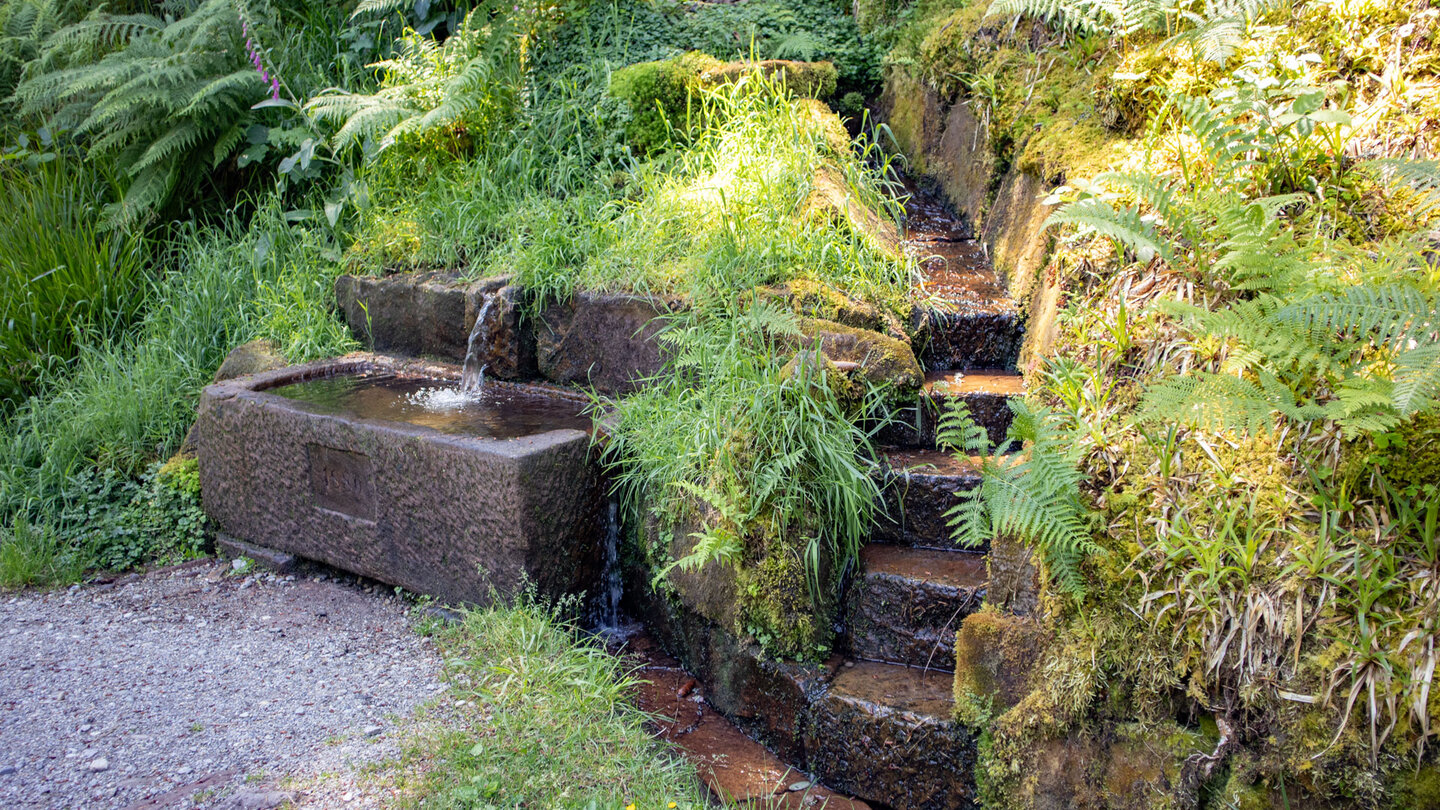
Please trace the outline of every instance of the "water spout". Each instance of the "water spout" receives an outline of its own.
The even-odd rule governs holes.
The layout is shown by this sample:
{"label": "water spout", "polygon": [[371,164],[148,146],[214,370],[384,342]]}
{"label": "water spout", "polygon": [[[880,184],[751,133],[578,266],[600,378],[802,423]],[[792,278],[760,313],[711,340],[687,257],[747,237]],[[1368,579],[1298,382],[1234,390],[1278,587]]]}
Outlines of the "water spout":
{"label": "water spout", "polygon": [[485,371],[487,367],[482,361],[482,352],[488,349],[490,341],[490,329],[489,316],[496,294],[486,294],[468,338],[467,351],[462,371],[460,384],[461,392],[468,397],[479,397],[483,392]]}

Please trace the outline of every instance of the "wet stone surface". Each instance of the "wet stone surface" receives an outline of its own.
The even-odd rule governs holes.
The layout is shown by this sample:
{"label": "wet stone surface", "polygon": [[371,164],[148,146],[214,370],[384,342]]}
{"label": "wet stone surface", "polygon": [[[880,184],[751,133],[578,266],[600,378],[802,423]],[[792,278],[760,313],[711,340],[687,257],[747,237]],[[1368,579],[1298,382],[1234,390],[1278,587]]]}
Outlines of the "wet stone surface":
{"label": "wet stone surface", "polygon": [[943,370],[1014,366],[1024,339],[1024,325],[1018,314],[1018,306],[990,261],[983,244],[970,238],[969,229],[932,195],[912,187],[907,207],[906,252],[917,260],[921,273],[923,302],[911,327],[916,334],[916,348],[927,370]]}
{"label": "wet stone surface", "polygon": [[936,427],[950,400],[960,399],[967,405],[975,422],[986,429],[990,441],[997,444],[1003,440],[1013,416],[1008,405],[1008,398],[1024,395],[1023,380],[1019,374],[999,369],[976,369],[967,371],[953,370],[927,373],[923,388],[915,403],[898,409],[895,421],[884,427],[878,435],[880,442],[905,449],[932,449],[936,447]]}
{"label": "wet stone surface", "polygon": [[846,611],[850,652],[856,657],[948,672],[955,668],[954,636],[966,616],[978,609],[984,596],[986,569],[984,555],[873,544],[862,548],[861,561],[863,572],[849,588]]}
{"label": "wet stone surface", "polygon": [[332,742],[356,740],[355,756],[382,750],[398,717],[442,691],[434,646],[411,631],[404,604],[387,589],[321,574],[288,578],[265,574],[235,576],[229,562],[206,559],[106,584],[45,593],[26,593],[0,600],[0,806],[11,808],[215,808],[236,790],[277,791],[282,779],[330,756]]}
{"label": "wet stone surface", "polygon": [[973,774],[976,752],[976,736],[950,719],[953,702],[950,674],[878,663],[860,662],[842,669],[823,698],[812,707],[810,733],[806,743],[817,776],[837,789],[885,797],[889,806],[911,810],[966,810],[976,806]]}
{"label": "wet stone surface", "polygon": [[947,513],[957,502],[960,492],[978,486],[980,479],[978,460],[958,459],[954,454],[938,450],[883,448],[881,452],[883,463],[880,473],[885,514],[876,524],[873,539],[878,542],[932,548],[952,548]]}
{"label": "wet stone surface", "polygon": [[833,810],[863,810],[868,804],[842,796],[815,782],[813,777],[781,761],[777,756],[710,707],[709,692],[643,632],[632,629],[632,634],[615,648],[638,666],[638,676],[644,680],[636,697],[640,708],[654,716],[652,729],[658,738],[677,744],[685,757],[694,763],[701,779],[719,800],[755,808],[829,808]]}

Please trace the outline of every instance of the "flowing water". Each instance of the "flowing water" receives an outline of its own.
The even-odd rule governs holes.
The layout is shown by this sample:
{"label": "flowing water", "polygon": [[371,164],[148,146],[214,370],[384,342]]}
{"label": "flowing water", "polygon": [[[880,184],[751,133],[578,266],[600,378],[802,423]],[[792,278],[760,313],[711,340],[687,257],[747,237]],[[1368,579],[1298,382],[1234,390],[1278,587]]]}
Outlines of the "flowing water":
{"label": "flowing water", "polygon": [[460,382],[460,392],[466,396],[479,397],[484,391],[484,376],[487,366],[481,362],[482,352],[488,349],[490,341],[490,313],[497,295],[493,293],[485,295],[484,302],[480,308],[468,338],[467,349]]}
{"label": "flowing water", "polygon": [[905,249],[919,261],[925,291],[934,294],[944,307],[961,312],[988,312],[1002,308],[1009,299],[1005,286],[992,266],[983,243],[972,238],[962,221],[949,211],[938,195],[924,190],[912,182],[907,182]]}
{"label": "flowing water", "polygon": [[319,378],[265,390],[303,404],[307,410],[418,425],[446,433],[501,439],[515,438],[560,429],[590,430],[591,420],[584,412],[585,403],[562,398],[545,396],[507,385],[488,385],[482,398],[468,393],[455,383],[443,380],[403,377],[388,373],[376,373]]}
{"label": "flowing water", "polygon": [[601,591],[597,606],[599,615],[597,619],[598,630],[602,633],[609,634],[615,632],[620,626],[620,604],[623,594],[623,574],[619,561],[620,523],[618,502],[613,499],[609,502],[605,536],[604,559],[600,586]]}

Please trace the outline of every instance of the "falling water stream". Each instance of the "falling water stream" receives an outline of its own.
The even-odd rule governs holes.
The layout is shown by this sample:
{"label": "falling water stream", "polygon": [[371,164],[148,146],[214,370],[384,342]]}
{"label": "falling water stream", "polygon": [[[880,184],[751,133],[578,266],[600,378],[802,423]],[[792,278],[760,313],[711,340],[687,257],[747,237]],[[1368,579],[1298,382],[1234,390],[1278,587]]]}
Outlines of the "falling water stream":
{"label": "falling water stream", "polygon": [[486,294],[468,338],[467,351],[462,370],[460,385],[461,393],[468,397],[477,398],[483,393],[485,372],[487,367],[481,360],[482,353],[488,349],[490,341],[490,331],[489,316],[496,294]]}
{"label": "falling water stream", "polygon": [[609,502],[605,534],[604,556],[601,583],[601,596],[598,605],[600,615],[598,622],[601,632],[614,631],[620,627],[619,608],[623,592],[623,580],[618,551],[620,535],[619,512],[618,502],[613,499]]}

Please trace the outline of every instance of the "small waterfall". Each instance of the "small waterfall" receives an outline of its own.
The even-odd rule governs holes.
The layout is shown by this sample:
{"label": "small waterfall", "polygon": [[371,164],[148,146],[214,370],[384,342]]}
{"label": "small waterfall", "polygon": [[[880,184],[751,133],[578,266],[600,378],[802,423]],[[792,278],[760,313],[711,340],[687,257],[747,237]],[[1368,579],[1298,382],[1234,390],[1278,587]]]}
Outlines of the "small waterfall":
{"label": "small waterfall", "polygon": [[599,623],[600,630],[613,632],[619,628],[619,608],[623,592],[623,578],[618,556],[619,552],[620,526],[618,504],[613,498],[609,503],[607,520],[605,528],[605,542],[603,568],[601,575],[601,593],[598,601]]}
{"label": "small waterfall", "polygon": [[490,345],[490,329],[489,316],[497,294],[486,294],[468,338],[467,349],[460,381],[460,391],[468,397],[477,397],[483,393],[485,371],[487,366],[481,362],[481,355]]}

